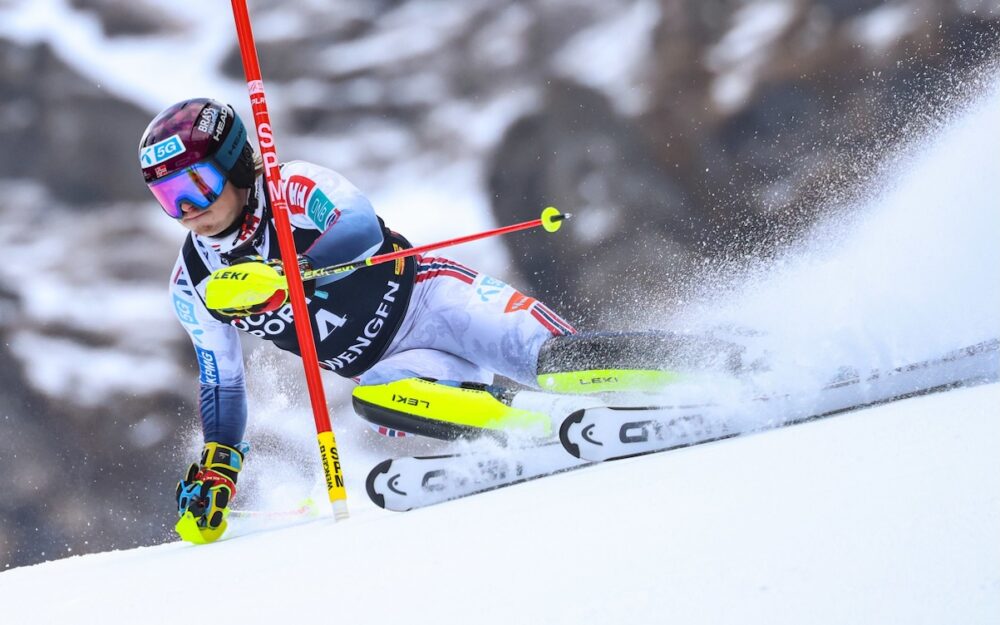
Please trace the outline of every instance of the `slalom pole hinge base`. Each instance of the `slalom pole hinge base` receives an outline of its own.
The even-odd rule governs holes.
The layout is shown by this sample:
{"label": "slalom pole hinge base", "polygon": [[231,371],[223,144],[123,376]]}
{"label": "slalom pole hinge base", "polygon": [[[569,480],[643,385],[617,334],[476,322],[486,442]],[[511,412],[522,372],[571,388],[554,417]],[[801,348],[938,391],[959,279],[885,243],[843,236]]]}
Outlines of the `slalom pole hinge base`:
{"label": "slalom pole hinge base", "polygon": [[349,518],[349,513],[346,499],[339,499],[331,502],[332,510],[335,521],[341,521]]}

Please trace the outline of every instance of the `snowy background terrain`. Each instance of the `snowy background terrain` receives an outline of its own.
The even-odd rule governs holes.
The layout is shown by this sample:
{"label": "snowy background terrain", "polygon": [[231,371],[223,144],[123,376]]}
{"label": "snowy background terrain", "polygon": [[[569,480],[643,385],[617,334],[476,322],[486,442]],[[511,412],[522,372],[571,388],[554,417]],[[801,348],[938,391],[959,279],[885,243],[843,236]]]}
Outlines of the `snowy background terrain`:
{"label": "snowy background terrain", "polygon": [[665,454],[611,463],[409,513],[389,513],[358,504],[351,520],[335,525],[330,517],[294,527],[244,535],[206,547],[175,544],[72,558],[0,573],[0,593],[6,623],[172,623],[193,610],[215,610],[246,623],[330,621],[358,623],[575,623],[840,624],[848,623],[989,624],[1000,618],[1000,557],[996,539],[1000,520],[1000,420],[996,417],[1000,386],[993,384],[894,404],[807,425]]}
{"label": "snowy background terrain", "polygon": [[[550,201],[579,215],[556,264],[531,238],[454,249],[457,259],[526,285],[579,312],[581,300],[593,305],[592,324],[625,317],[638,327],[749,327],[767,333],[759,347],[772,360],[775,386],[813,385],[847,363],[860,369],[893,366],[1000,335],[999,170],[993,138],[1000,136],[1000,103],[989,27],[995,8],[986,3],[901,3],[703,3],[715,30],[687,32],[708,77],[679,79],[685,93],[704,93],[708,105],[671,101],[672,110],[710,111],[693,126],[729,129],[729,142],[690,141],[683,152],[704,151],[688,161],[655,144],[637,157],[619,139],[637,131],[683,145],[656,110],[667,100],[654,76],[674,72],[663,43],[691,42],[676,31],[689,7],[673,2],[539,3],[410,3],[296,3],[296,11],[252,6],[283,158],[309,158],[338,168],[366,190],[386,221],[418,243],[517,220],[510,199],[530,212]],[[326,380],[351,494],[352,522],[335,528],[328,521],[231,540],[210,553],[254,553],[229,587],[259,601],[246,608],[277,619],[324,609],[306,597],[334,595],[355,620],[376,622],[405,603],[448,622],[489,601],[495,623],[534,609],[553,622],[603,619],[780,622],[995,622],[1000,616],[1000,507],[995,384],[664,457],[623,462],[409,515],[384,514],[367,503],[361,483],[369,467],[386,456],[440,450],[436,442],[379,440],[353,415],[346,400],[350,385]],[[1,185],[0,348],[0,457],[5,495],[0,504],[0,569],[170,539],[173,484],[198,447],[191,350],[170,311],[163,284],[182,234],[147,198],[134,168],[134,144],[152,113],[177,99],[208,93],[246,110],[244,88],[233,70],[231,17],[226,3],[148,2],[133,17],[116,2],[0,2],[1,134],[9,148]],[[21,620],[79,622],[83,608],[111,601],[104,588],[132,588],[131,598],[113,595],[125,615],[166,600],[155,592],[200,566],[205,552],[168,545],[0,572],[0,599]],[[285,509],[318,488],[314,436],[296,361],[249,343],[253,451],[244,480],[244,506]],[[820,101],[859,100],[905,84],[910,100],[872,117],[864,142],[817,109],[803,128],[800,85],[784,90],[778,57],[806,32],[836,61],[859,53],[871,80],[836,82]],[[929,56],[959,60],[946,72],[903,44],[932,32],[969,32],[979,33]],[[518,162],[537,170],[541,150],[550,180],[525,184]],[[433,579],[416,565],[442,575],[444,601],[413,579]],[[799,46],[800,73],[829,71]],[[622,174],[680,167],[677,180]],[[695,207],[715,203],[726,224],[700,217]],[[658,224],[649,240],[629,231],[631,221]],[[579,585],[593,576],[614,584],[603,594]],[[670,239],[675,224],[698,226],[688,240]],[[554,137],[586,135],[596,127],[607,134],[573,144]],[[65,589],[64,602],[42,600],[51,583]],[[650,188],[672,201],[651,203],[634,188]],[[591,559],[565,547],[586,542],[598,550]],[[121,144],[93,144],[100,133],[125,135]],[[47,132],[17,141],[40,118]],[[734,237],[728,220],[746,226],[745,242]],[[891,80],[876,74],[896,67],[910,72]],[[592,160],[559,161],[577,148]],[[557,600],[560,588],[587,599]],[[723,613],[722,592],[733,600],[733,613]],[[85,583],[107,569],[105,585]],[[650,283],[673,285],[641,296]]]}

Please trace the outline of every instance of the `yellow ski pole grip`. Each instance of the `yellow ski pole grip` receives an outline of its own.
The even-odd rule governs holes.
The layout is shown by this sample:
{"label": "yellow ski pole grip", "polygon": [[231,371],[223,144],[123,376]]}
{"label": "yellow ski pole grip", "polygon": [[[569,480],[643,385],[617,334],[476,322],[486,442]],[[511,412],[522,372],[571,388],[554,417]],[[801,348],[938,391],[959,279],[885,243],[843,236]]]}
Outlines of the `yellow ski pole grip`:
{"label": "yellow ski pole grip", "polygon": [[249,307],[258,305],[266,301],[279,290],[288,290],[287,280],[274,266],[260,262],[251,262],[217,269],[212,274],[206,288],[206,307],[215,310]]}

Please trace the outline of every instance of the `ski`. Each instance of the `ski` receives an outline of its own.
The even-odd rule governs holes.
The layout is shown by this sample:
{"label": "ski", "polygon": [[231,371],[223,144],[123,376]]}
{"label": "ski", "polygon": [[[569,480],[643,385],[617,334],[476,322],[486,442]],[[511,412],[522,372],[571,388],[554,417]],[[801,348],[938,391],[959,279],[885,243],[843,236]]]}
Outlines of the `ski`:
{"label": "ski", "polygon": [[502,448],[465,453],[420,457],[406,457],[384,460],[371,470],[366,480],[366,490],[371,500],[377,505],[387,510],[404,511],[427,506],[582,467],[590,463],[568,455],[557,440],[539,446],[514,448]]}
{"label": "ski", "polygon": [[875,371],[863,376],[855,374],[845,375],[812,394],[758,397],[748,402],[728,404],[690,404],[626,407],[595,406],[574,411],[560,426],[559,438],[565,450],[574,457],[594,462],[617,459],[685,447],[779,427],[784,427],[872,406],[967,385],[996,381],[1000,370],[1000,341],[992,340],[951,352],[939,358],[919,362],[885,371]]}
{"label": "ski", "polygon": [[509,447],[425,457],[413,456],[384,460],[371,470],[366,481],[366,490],[373,503],[389,511],[407,511],[520,483],[552,474],[568,472],[600,462],[697,445],[761,431],[793,425],[875,405],[964,386],[995,381],[1000,377],[1000,340],[993,340],[955,351],[938,358],[865,375],[846,374],[813,394],[760,397],[743,404],[717,404],[690,402],[665,405],[630,407],[596,404],[573,411],[559,427],[559,440],[532,447]]}

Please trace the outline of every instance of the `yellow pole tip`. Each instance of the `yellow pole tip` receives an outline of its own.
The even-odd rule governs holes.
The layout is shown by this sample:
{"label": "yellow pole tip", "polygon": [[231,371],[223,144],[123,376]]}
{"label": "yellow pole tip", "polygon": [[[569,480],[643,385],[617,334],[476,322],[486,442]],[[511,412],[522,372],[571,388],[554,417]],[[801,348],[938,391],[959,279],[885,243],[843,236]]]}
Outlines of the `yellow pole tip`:
{"label": "yellow pole tip", "polygon": [[568,215],[561,213],[554,205],[544,208],[541,214],[541,220],[543,228],[548,232],[553,233],[559,230],[562,224],[562,221],[568,217]]}

